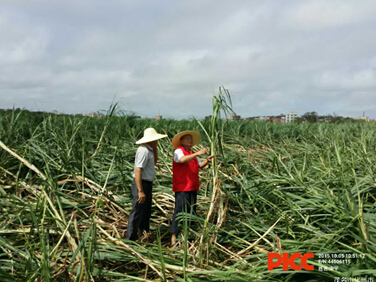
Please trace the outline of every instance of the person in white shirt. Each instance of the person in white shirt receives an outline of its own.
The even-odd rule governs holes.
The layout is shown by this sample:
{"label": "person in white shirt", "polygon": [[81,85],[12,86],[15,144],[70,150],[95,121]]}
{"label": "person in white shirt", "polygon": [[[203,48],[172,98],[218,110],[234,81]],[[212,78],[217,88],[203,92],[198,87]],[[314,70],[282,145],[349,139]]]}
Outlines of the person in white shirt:
{"label": "person in white shirt", "polygon": [[149,232],[150,219],[151,215],[152,197],[152,191],[153,181],[155,177],[155,164],[158,159],[157,144],[159,139],[167,137],[167,135],[158,134],[153,128],[149,128],[144,131],[144,137],[137,141],[136,144],[141,144],[137,150],[135,158],[135,167],[133,176],[134,178],[132,182],[132,194],[133,198],[132,205],[132,210],[129,216],[127,230],[127,234],[126,238],[130,240],[137,240],[138,236],[143,234],[144,231]]}

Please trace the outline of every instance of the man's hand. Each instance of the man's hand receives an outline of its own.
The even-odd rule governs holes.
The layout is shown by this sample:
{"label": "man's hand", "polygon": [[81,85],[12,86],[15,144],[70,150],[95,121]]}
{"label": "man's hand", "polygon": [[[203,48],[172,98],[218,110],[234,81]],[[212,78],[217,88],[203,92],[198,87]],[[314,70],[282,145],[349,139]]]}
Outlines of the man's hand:
{"label": "man's hand", "polygon": [[204,161],[199,164],[199,168],[203,169],[202,168],[206,167],[209,162],[212,162],[213,159],[213,155],[211,155],[204,160]]}
{"label": "man's hand", "polygon": [[142,204],[145,202],[146,198],[146,196],[144,192],[142,191],[138,191],[138,198],[137,203]]}
{"label": "man's hand", "polygon": [[197,152],[198,156],[199,156],[203,155],[208,154],[208,150],[205,148]]}

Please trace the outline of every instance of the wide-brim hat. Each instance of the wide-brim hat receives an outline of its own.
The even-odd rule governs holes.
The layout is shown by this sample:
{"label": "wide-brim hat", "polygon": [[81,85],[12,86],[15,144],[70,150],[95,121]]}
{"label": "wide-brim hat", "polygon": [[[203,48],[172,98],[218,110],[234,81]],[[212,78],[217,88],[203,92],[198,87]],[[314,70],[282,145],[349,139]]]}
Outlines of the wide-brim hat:
{"label": "wide-brim hat", "polygon": [[194,146],[200,142],[201,136],[198,132],[194,131],[184,131],[175,135],[172,140],[172,145],[174,148],[178,148],[180,145],[181,147],[181,143],[180,139],[185,135],[191,135],[192,137],[192,146]]}
{"label": "wide-brim hat", "polygon": [[143,138],[142,138],[135,143],[138,144],[144,144],[150,142],[155,141],[159,139],[167,137],[167,135],[159,134],[158,134],[154,128],[148,128],[144,130],[144,134]]}

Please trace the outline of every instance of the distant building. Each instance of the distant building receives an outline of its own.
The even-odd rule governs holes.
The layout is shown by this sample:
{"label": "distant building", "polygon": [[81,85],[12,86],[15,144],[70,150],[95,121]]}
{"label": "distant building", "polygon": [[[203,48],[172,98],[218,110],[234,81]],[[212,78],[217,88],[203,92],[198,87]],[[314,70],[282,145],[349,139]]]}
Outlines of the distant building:
{"label": "distant building", "polygon": [[133,116],[135,120],[141,119],[141,116]]}
{"label": "distant building", "polygon": [[212,115],[207,115],[209,116],[205,116],[205,120],[210,120],[212,117]]}
{"label": "distant building", "polygon": [[286,118],[283,116],[284,117],[278,116],[276,117],[272,117],[267,120],[267,121],[275,123],[285,123]]}
{"label": "distant building", "polygon": [[93,117],[98,118],[104,118],[105,116],[105,115],[97,113],[90,113],[86,116],[90,117],[95,118]]}
{"label": "distant building", "polygon": [[318,122],[328,123],[332,122],[333,118],[331,117],[318,117],[318,121],[317,119]]}
{"label": "distant building", "polygon": [[357,118],[353,118],[356,120],[366,121],[370,121],[370,119],[368,117],[364,116]]}
{"label": "distant building", "polygon": [[162,115],[156,115],[156,118],[154,119],[158,120],[162,120]]}
{"label": "distant building", "polygon": [[232,120],[240,120],[241,118],[241,116],[239,115],[230,115],[229,119]]}
{"label": "distant building", "polygon": [[254,116],[246,118],[246,120],[251,121],[249,120],[258,121],[265,119],[264,118],[260,116]]}
{"label": "distant building", "polygon": [[256,117],[255,120],[260,121],[265,121],[269,120],[269,116],[258,116],[260,117]]}
{"label": "distant building", "polygon": [[286,114],[286,118],[285,122],[288,123],[292,122],[293,121],[298,117],[296,113],[295,112],[291,112],[291,113]]}

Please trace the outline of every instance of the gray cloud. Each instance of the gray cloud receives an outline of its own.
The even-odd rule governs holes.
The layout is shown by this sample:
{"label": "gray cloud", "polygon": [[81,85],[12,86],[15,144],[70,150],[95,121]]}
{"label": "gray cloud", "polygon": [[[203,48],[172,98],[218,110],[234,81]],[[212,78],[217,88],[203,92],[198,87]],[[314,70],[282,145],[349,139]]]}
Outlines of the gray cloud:
{"label": "gray cloud", "polygon": [[246,1],[229,2],[205,1],[174,2],[170,1],[99,1],[65,1],[60,3],[53,1],[11,1],[2,4],[0,15],[0,107],[25,107],[29,109],[54,110],[69,113],[83,113],[107,109],[113,100],[119,101],[124,109],[131,110],[144,116],[153,116],[159,113],[167,117],[183,118],[193,116],[201,117],[211,113],[211,95],[216,93],[219,85],[223,85],[231,91],[235,111],[243,116],[279,114],[294,111],[302,114],[308,111],[316,111],[322,114],[337,114],[349,116],[360,116],[364,110],[372,118],[376,118],[376,27],[376,1]]}

